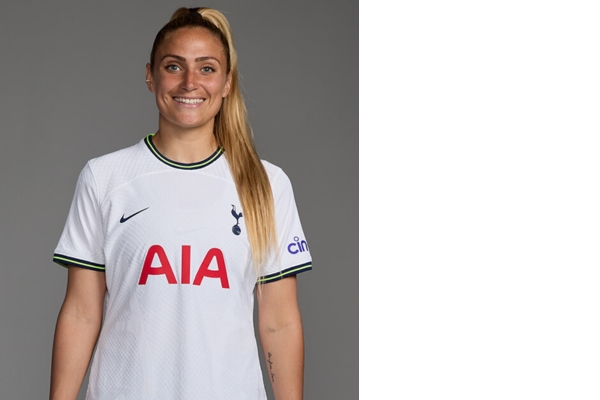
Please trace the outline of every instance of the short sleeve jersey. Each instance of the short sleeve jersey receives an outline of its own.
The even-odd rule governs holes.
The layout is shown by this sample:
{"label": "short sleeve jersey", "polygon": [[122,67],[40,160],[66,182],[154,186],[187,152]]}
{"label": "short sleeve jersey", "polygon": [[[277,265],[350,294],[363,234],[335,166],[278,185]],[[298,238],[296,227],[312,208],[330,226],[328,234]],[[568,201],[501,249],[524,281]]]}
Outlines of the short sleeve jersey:
{"label": "short sleeve jersey", "polygon": [[54,262],[105,272],[106,284],[103,324],[92,363],[86,399],[90,400],[211,399],[266,399],[253,325],[254,290],[257,281],[268,283],[312,268],[311,256],[301,227],[290,181],[280,168],[263,161],[273,190],[278,246],[278,254],[272,256],[259,278],[253,270],[244,213],[222,148],[200,163],[184,164],[167,159],[154,146],[150,135],[133,146],[89,161],[80,174],[67,220],[54,255]]}

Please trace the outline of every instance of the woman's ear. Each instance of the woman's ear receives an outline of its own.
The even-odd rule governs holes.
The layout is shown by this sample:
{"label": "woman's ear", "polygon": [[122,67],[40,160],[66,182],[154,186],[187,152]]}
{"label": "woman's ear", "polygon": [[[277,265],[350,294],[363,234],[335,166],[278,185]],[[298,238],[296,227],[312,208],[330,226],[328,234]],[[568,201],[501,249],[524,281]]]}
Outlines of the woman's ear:
{"label": "woman's ear", "polygon": [[232,76],[232,72],[229,72],[227,76],[227,78],[223,91],[222,96],[223,98],[227,97],[231,89]]}
{"label": "woman's ear", "polygon": [[150,63],[147,63],[146,66],[146,81],[145,81],[148,88],[153,94],[154,92],[154,85],[152,73],[152,69]]}

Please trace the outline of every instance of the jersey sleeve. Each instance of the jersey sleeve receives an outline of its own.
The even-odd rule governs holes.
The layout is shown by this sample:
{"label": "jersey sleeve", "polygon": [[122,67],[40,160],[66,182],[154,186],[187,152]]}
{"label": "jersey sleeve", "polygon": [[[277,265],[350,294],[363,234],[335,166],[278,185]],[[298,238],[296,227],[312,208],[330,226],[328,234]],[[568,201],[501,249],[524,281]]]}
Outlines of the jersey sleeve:
{"label": "jersey sleeve", "polygon": [[271,256],[265,268],[265,273],[258,280],[259,284],[271,282],[312,269],[312,260],[307,242],[303,232],[294,197],[292,186],[288,176],[281,170],[271,179],[271,184],[274,200],[278,247],[278,253]]}
{"label": "jersey sleeve", "polygon": [[68,216],[61,236],[53,256],[53,261],[63,266],[73,265],[79,267],[101,271],[105,271],[105,263],[103,251],[104,237],[97,193],[96,183],[89,162],[80,173]]}

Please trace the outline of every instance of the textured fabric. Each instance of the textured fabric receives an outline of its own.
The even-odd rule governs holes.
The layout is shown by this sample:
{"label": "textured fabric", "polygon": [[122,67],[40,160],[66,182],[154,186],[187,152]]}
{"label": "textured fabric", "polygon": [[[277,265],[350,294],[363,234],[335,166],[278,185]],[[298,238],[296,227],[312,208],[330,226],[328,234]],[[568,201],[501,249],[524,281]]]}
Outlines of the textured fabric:
{"label": "textured fabric", "polygon": [[266,399],[253,325],[254,290],[257,280],[268,282],[311,269],[311,258],[298,216],[290,180],[280,168],[264,162],[273,189],[279,250],[278,257],[272,257],[262,277],[256,276],[251,265],[250,249],[243,212],[227,162],[220,149],[200,164],[180,164],[167,159],[158,152],[149,136],[134,146],[89,161],[80,174],[68,218],[54,255],[54,261],[64,266],[70,265],[97,270],[106,274],[105,317],[91,368],[87,400],[142,399],[233,399]]}

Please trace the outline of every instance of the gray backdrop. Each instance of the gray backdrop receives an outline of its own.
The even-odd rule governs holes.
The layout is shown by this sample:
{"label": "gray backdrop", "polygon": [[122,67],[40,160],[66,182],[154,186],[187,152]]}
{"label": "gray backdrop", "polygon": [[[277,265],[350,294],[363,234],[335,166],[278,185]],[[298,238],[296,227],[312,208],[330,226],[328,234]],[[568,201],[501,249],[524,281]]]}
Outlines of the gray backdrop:
{"label": "gray backdrop", "polygon": [[0,184],[2,278],[0,282],[0,398],[15,399],[42,399],[48,396],[52,342],[55,322],[66,289],[66,270],[50,261],[63,227],[78,175],[86,160],[133,144],[157,128],[157,113],[153,97],[144,84],[144,69],[155,34],[178,6],[210,6],[224,11],[231,22],[239,52],[242,81],[260,156],[282,167],[290,176],[314,263],[314,271],[299,275],[299,294],[305,329],[306,352],[305,399],[358,399],[358,1],[337,0],[292,2],[224,0],[194,4],[163,0],[109,1],[35,1],[0,5],[0,127],[1,131]]}

